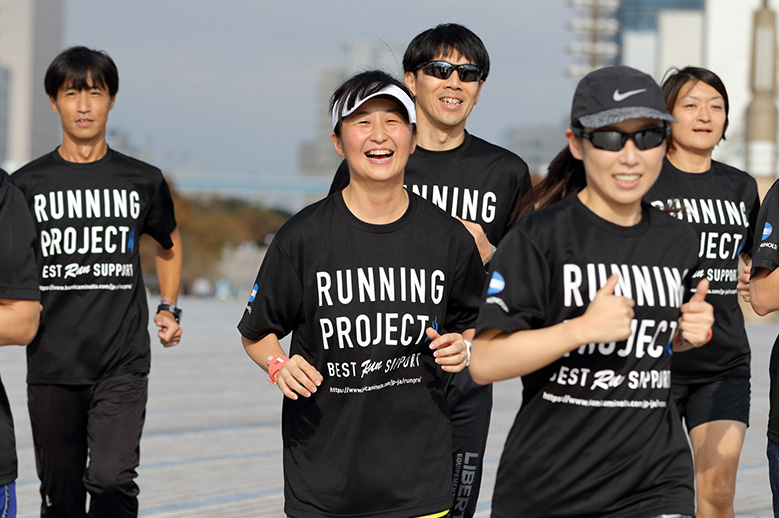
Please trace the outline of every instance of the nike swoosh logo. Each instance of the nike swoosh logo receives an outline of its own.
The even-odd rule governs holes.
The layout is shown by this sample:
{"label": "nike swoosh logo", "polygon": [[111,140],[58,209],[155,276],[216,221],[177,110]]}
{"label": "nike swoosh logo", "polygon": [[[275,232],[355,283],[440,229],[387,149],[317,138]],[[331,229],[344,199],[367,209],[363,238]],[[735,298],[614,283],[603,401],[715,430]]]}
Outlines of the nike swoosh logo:
{"label": "nike swoosh logo", "polygon": [[619,92],[619,89],[616,89],[613,94],[613,101],[619,102],[624,100],[632,96],[646,91],[646,88],[640,89],[629,91],[622,93]]}

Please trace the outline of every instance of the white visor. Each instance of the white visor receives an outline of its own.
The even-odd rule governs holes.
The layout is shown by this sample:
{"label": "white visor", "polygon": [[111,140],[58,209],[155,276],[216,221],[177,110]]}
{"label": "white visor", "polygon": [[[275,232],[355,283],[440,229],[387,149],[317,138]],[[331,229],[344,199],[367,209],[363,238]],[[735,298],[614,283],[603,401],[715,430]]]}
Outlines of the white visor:
{"label": "white visor", "polygon": [[[364,103],[372,98],[379,96],[389,96],[399,101],[405,108],[407,112],[409,123],[416,124],[416,116],[414,102],[402,89],[395,85],[388,85],[381,90],[355,102],[354,106],[349,109],[342,109],[340,119],[341,120],[354,112]],[[340,108],[340,103],[333,108],[332,116],[333,130],[339,121],[338,112]]]}

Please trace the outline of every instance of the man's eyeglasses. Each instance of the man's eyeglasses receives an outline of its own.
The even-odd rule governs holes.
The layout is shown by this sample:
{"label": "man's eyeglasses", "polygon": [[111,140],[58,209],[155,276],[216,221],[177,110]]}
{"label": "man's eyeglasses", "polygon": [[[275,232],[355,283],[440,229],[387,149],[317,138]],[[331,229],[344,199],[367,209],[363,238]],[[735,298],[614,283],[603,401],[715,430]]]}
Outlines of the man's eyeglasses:
{"label": "man's eyeglasses", "polygon": [[599,149],[611,151],[618,151],[622,149],[626,143],[628,139],[632,139],[639,150],[648,150],[659,146],[663,143],[670,132],[670,128],[667,126],[650,128],[631,133],[626,133],[614,130],[599,130],[591,132],[586,132],[580,128],[572,128],[573,132],[578,136],[590,140],[594,147]]}
{"label": "man's eyeglasses", "polygon": [[482,79],[483,72],[478,66],[471,64],[466,64],[456,65],[443,61],[431,61],[420,64],[418,68],[421,68],[425,74],[440,79],[448,79],[454,70],[457,70],[461,82],[476,82]]}

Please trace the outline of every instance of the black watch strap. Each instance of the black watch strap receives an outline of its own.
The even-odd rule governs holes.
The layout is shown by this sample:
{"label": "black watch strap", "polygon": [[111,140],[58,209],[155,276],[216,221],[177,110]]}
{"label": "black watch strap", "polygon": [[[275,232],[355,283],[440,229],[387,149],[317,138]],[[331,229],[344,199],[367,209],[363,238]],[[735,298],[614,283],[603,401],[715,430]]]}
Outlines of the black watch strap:
{"label": "black watch strap", "polygon": [[167,311],[173,314],[176,321],[179,322],[182,314],[182,310],[174,305],[170,304],[160,303],[157,308],[157,314],[161,311]]}

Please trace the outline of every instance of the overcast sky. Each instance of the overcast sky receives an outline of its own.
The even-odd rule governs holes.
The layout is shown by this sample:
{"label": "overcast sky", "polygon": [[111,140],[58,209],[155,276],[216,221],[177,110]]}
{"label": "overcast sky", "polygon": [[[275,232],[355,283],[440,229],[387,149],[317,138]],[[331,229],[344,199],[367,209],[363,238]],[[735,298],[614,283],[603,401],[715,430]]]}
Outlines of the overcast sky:
{"label": "overcast sky", "polygon": [[109,118],[109,126],[130,133],[133,144],[148,151],[153,161],[164,168],[185,161],[207,172],[237,174],[293,174],[297,170],[299,142],[315,137],[316,91],[321,68],[344,65],[343,42],[372,39],[405,44],[421,31],[442,22],[456,22],[468,26],[482,38],[491,56],[491,72],[467,127],[473,133],[502,145],[507,128],[537,124],[560,125],[568,112],[575,82],[566,76],[567,67],[575,60],[565,52],[572,37],[566,27],[576,14],[564,0],[532,0],[458,1],[394,0],[382,3],[351,0],[308,1],[232,0],[66,0],[65,45],[83,45],[107,51],[117,63],[121,77],[117,103]]}

